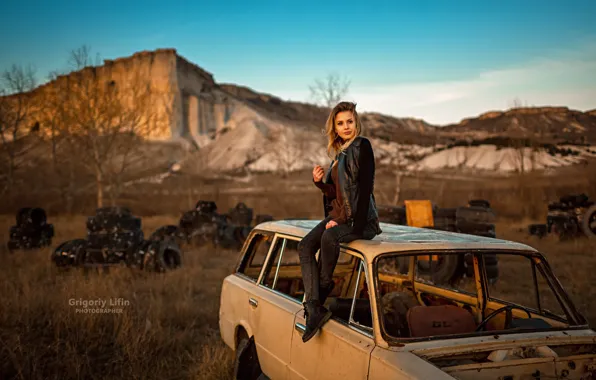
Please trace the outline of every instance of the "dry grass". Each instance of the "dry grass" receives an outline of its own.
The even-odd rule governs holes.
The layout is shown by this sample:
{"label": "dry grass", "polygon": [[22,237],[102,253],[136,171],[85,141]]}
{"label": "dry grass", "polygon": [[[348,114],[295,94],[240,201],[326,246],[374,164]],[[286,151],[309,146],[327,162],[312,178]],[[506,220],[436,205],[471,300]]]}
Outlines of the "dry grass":
{"label": "dry grass", "polygon": [[[16,253],[11,256],[4,251],[0,275],[0,378],[41,379],[73,379],[78,378],[101,379],[226,379],[230,378],[232,352],[220,340],[218,328],[219,294],[222,279],[232,271],[238,252],[209,250],[186,251],[183,269],[163,275],[134,272],[122,267],[110,272],[85,276],[79,271],[58,272],[49,262],[50,249]],[[122,309],[122,313],[104,314],[84,314],[76,311],[81,306],[69,306],[69,300],[109,300],[119,298],[130,303],[123,306],[106,306],[106,308]],[[84,217],[52,218],[58,232],[54,245],[67,239],[84,236]],[[144,218],[147,232],[166,222],[173,222],[168,218]],[[5,234],[13,218],[1,217],[0,230]]]}
{"label": "dry grass", "polygon": [[[499,238],[516,241],[532,246],[545,255],[554,273],[558,278],[578,309],[588,320],[592,327],[596,327],[596,303],[590,301],[596,297],[596,283],[593,275],[596,271],[596,241],[585,238],[562,242],[552,235],[542,239],[527,234],[527,225],[533,221],[524,221],[522,222],[502,222],[497,225],[497,234]],[[508,278],[509,282],[517,281],[520,287],[519,280],[513,277]]]}
{"label": "dry grass", "polygon": [[[58,272],[49,261],[50,249],[9,254],[2,247],[0,273],[0,378],[67,379],[75,378],[106,379],[142,378],[147,379],[226,379],[230,377],[233,353],[220,340],[218,328],[218,313],[220,288],[223,278],[232,271],[237,258],[237,251],[187,250],[182,269],[163,275],[133,272],[125,268],[114,269],[108,275],[96,274],[85,276],[79,271]],[[497,228],[497,236],[533,245],[546,255],[554,270],[578,307],[592,325],[596,325],[596,304],[590,302],[596,295],[591,274],[596,271],[594,244],[586,239],[562,243],[550,238],[542,240],[528,236],[525,229],[530,220],[513,223],[502,219]],[[271,213],[277,218],[292,216],[317,218],[320,205],[320,197],[314,193],[277,204],[270,199],[257,207],[247,201],[248,207],[255,207],[255,213]],[[55,246],[66,240],[85,236],[85,216],[62,216],[50,215],[49,220],[56,228]],[[69,306],[69,300],[107,300],[119,298],[129,302],[118,314],[77,314],[77,306]],[[143,217],[143,224],[146,235],[163,224],[177,224],[179,215]],[[0,242],[7,242],[9,228],[14,222],[14,215],[0,216]],[[515,272],[506,272],[501,278],[515,284]],[[222,210],[237,200],[229,198]]]}

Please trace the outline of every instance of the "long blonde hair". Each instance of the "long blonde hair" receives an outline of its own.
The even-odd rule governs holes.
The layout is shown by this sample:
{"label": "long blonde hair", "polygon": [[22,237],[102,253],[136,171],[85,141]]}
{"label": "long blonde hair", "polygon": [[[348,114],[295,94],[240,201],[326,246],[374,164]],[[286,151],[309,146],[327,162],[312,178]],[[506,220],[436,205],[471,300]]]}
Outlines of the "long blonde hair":
{"label": "long blonde hair", "polygon": [[[356,109],[356,103],[348,102],[340,102],[331,111],[326,122],[325,133],[328,138],[327,153],[330,158],[334,160],[340,152],[344,151],[354,140],[358,136],[361,134],[361,122]],[[335,119],[337,114],[346,111],[352,111],[355,120],[356,130],[354,135],[350,140],[344,141],[341,138],[335,131]]]}

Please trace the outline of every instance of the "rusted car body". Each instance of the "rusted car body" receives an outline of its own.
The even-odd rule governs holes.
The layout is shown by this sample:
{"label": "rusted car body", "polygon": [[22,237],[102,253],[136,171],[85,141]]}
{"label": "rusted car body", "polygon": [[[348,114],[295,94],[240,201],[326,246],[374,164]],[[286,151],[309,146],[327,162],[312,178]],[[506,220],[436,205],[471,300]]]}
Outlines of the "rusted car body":
{"label": "rusted car body", "polygon": [[[319,222],[305,219],[262,223],[254,228],[242,249],[236,271],[224,280],[220,303],[219,323],[222,340],[236,352],[235,378],[309,379],[596,379],[596,332],[590,329],[584,317],[578,312],[543,256],[531,247],[511,241],[382,223],[383,233],[370,241],[358,240],[342,246],[339,261],[334,273],[335,288],[326,305],[334,314],[314,338],[304,344],[301,339],[305,326],[302,303],[304,295],[297,249],[299,240]],[[435,270],[446,255],[466,255],[473,255],[474,275],[450,284],[434,283]],[[497,283],[487,281],[485,258],[496,254],[502,275]]]}

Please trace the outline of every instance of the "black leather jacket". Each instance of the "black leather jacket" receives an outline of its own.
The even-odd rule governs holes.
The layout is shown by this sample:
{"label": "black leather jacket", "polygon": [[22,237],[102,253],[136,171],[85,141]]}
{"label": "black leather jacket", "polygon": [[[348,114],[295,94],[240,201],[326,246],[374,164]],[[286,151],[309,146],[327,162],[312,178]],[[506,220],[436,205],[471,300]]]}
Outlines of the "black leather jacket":
{"label": "black leather jacket", "polygon": [[[372,156],[372,148],[370,148],[370,142],[364,137],[358,136],[345,151],[339,154],[338,161],[338,180],[339,184],[335,184],[340,188],[346,210],[347,222],[350,226],[362,228],[371,222],[377,234],[382,232],[379,223],[379,219],[374,196],[374,156]],[[364,216],[363,212],[358,212],[358,205],[366,205],[366,203],[360,202],[361,192],[364,186],[358,181],[360,177],[364,177],[360,175],[360,166],[362,162],[362,157],[360,157],[361,146],[364,140],[366,145],[368,143],[371,155],[365,159],[373,162],[366,162],[371,173],[367,173],[370,177],[371,182],[370,187],[368,207],[368,211],[366,215],[366,221],[362,220],[355,223],[355,218]],[[323,202],[325,210],[325,217],[327,217],[332,208],[330,201],[323,194]],[[332,183],[331,174],[331,169],[335,160],[330,165],[323,183]]]}

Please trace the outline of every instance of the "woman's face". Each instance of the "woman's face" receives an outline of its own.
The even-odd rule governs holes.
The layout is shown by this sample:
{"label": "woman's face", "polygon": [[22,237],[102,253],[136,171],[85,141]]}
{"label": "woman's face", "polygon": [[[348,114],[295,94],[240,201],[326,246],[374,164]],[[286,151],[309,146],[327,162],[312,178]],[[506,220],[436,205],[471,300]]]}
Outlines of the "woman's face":
{"label": "woman's face", "polygon": [[352,111],[343,111],[336,114],[335,119],[335,130],[342,140],[346,141],[353,137],[356,132],[356,125],[353,113]]}

